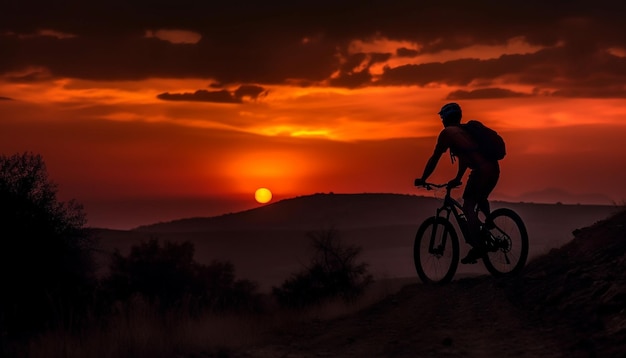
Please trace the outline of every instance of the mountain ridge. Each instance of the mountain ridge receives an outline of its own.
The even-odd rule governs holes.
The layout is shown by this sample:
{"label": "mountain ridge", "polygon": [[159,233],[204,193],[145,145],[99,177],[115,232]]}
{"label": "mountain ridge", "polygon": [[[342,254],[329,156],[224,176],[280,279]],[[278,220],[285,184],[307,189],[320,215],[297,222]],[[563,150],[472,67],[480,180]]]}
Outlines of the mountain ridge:
{"label": "mountain ridge", "polygon": [[516,196],[508,196],[494,193],[492,196],[500,198],[504,201],[515,202],[524,202],[543,203],[554,204],[558,203],[569,204],[594,205],[610,205],[615,203],[615,201],[605,194],[597,193],[573,193],[560,188],[548,187],[543,189],[526,192]]}
{"label": "mountain ridge", "polygon": [[[387,193],[362,193],[354,194],[318,193],[285,199],[259,207],[238,212],[209,217],[186,218],[140,226],[131,230],[142,232],[182,232],[228,230],[240,230],[243,226],[247,229],[317,229],[325,227],[356,228],[379,226],[412,225],[419,224],[424,218],[435,214],[435,210],[441,206],[441,200],[431,197],[418,195]],[[554,208],[576,212],[595,209],[608,212],[616,206],[612,205],[555,204],[499,201],[492,201],[492,208],[509,207],[513,209],[532,208],[547,210]]]}
{"label": "mountain ridge", "polygon": [[141,231],[180,231],[241,229],[243,225],[248,229],[272,228],[277,229],[304,228],[315,228],[338,225],[342,227],[361,227],[371,219],[377,224],[383,221],[390,225],[413,223],[415,208],[432,208],[433,212],[438,203],[437,199],[414,195],[385,193],[367,193],[353,194],[318,193],[285,199],[259,207],[238,212],[209,217],[200,217],[181,219],[137,227],[132,230]]}

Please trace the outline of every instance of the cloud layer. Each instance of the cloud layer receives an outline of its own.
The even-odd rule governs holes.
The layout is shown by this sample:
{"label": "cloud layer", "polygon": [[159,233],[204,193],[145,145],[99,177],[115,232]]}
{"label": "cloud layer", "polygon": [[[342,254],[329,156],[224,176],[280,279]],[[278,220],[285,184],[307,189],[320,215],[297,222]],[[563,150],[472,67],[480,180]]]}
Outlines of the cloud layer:
{"label": "cloud layer", "polygon": [[[23,81],[35,81],[42,70],[53,77],[95,80],[131,80],[151,78],[202,78],[226,85],[249,85],[266,86],[282,84],[319,85],[353,88],[372,86],[425,86],[436,84],[466,87],[452,95],[468,99],[517,95],[511,85],[528,86],[525,95],[547,95],[571,97],[626,98],[626,29],[623,19],[626,3],[615,1],[570,1],[566,3],[535,1],[453,1],[444,3],[393,1],[321,1],[273,2],[241,1],[236,3],[187,1],[147,3],[116,0],[104,2],[51,2],[38,1],[10,2],[0,14],[0,51],[6,55],[0,61],[0,75],[13,78],[19,72]],[[519,39],[537,51],[501,55],[484,59],[465,54],[457,59],[455,55],[479,46],[504,47],[513,39]],[[224,89],[216,92],[201,90],[195,93],[163,94],[161,98],[172,100],[204,100],[236,103],[241,99]],[[375,43],[402,44],[383,48],[359,50],[354,48],[355,43]],[[426,60],[431,55],[442,55],[441,60]]]}
{"label": "cloud layer", "polygon": [[240,87],[234,91],[222,90],[215,91],[199,90],[192,93],[177,93],[171,94],[167,92],[158,95],[157,98],[164,100],[177,101],[215,102],[218,103],[243,103],[245,97],[255,100],[262,95],[267,94],[267,91],[262,87],[250,85],[240,86]]}

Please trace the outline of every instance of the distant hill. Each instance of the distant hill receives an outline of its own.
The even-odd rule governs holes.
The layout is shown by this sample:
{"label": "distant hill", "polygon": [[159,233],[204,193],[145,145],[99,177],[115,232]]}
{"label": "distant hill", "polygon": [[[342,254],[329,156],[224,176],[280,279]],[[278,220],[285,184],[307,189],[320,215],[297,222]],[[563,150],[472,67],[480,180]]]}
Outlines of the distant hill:
{"label": "distant hill", "polygon": [[613,201],[608,196],[597,193],[574,194],[558,188],[547,188],[542,190],[529,192],[523,194],[517,198],[517,201],[540,203],[556,203],[558,202],[566,204],[578,204],[580,203],[600,205],[610,205]]}
{"label": "distant hill", "polygon": [[[254,209],[226,215],[184,219],[144,226],[131,230],[93,229],[101,245],[100,266],[105,273],[109,253],[116,249],[127,254],[132,246],[144,241],[155,238],[164,241],[179,242],[188,241],[194,244],[196,261],[206,264],[214,260],[224,260],[232,262],[235,266],[237,276],[258,282],[263,290],[279,284],[309,261],[311,251],[307,233],[332,228],[338,230],[343,242],[356,245],[362,248],[361,259],[370,265],[370,271],[377,277],[400,278],[415,277],[412,255],[413,240],[419,225],[441,205],[438,199],[413,195],[389,194],[316,194],[283,200]],[[573,238],[572,231],[605,218],[617,210],[614,206],[492,202],[493,208],[505,206],[517,211],[525,221],[529,234],[531,258],[563,245]],[[483,265],[463,265],[459,269],[459,274],[479,274],[485,272]],[[462,255],[467,248],[462,244]]]}
{"label": "distant hill", "polygon": [[[413,195],[378,193],[350,194],[331,194],[317,194],[286,199],[261,207],[236,213],[232,213],[219,216],[190,218],[152,224],[138,227],[134,231],[159,233],[174,232],[197,232],[223,230],[302,229],[314,230],[331,226],[344,229],[420,224],[427,216],[434,215],[436,209],[442,204],[437,198]],[[506,206],[519,210],[521,214],[527,213],[552,216],[552,220],[559,220],[565,215],[564,221],[574,222],[590,213],[604,213],[601,219],[615,210],[613,205],[577,205],[491,202],[494,208]]]}
{"label": "distant hill", "polygon": [[433,212],[440,202],[436,199],[412,195],[392,194],[334,194],[317,194],[286,199],[261,207],[236,213],[232,213],[214,217],[189,218],[139,227],[134,230],[145,232],[181,232],[227,230],[256,229],[317,229],[331,225],[343,228],[352,228],[374,226],[399,225],[413,224],[423,211]]}

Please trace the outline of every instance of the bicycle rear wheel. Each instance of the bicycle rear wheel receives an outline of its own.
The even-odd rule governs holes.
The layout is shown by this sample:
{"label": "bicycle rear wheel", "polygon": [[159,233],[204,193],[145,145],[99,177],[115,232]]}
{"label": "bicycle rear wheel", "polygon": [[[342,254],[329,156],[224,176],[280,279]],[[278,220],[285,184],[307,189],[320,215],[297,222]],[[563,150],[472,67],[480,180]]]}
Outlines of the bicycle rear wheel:
{"label": "bicycle rear wheel", "polygon": [[432,217],[425,220],[418,230],[416,236],[414,244],[414,262],[417,273],[423,283],[427,284],[436,283],[445,283],[451,281],[457,269],[459,260],[459,243],[457,234],[452,224],[447,220],[442,217]]}
{"label": "bicycle rear wheel", "polygon": [[521,271],[525,264],[528,256],[529,249],[528,234],[524,223],[519,215],[512,210],[507,208],[501,208],[493,211],[489,216],[487,222],[493,222],[492,228],[490,228],[490,236],[486,244],[488,251],[483,260],[485,267],[492,275],[497,276],[513,275]]}

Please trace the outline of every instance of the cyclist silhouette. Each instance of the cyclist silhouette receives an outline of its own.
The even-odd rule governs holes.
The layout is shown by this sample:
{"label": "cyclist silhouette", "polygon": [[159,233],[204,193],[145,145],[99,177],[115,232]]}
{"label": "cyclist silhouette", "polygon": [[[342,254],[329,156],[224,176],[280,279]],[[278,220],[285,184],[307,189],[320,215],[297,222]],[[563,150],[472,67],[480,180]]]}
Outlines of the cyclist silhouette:
{"label": "cyclist silhouette", "polygon": [[470,235],[468,242],[472,247],[465,258],[460,261],[465,264],[474,263],[485,254],[484,242],[480,237],[480,224],[476,207],[486,215],[490,214],[490,208],[488,197],[498,182],[500,171],[498,160],[490,160],[478,151],[478,145],[470,135],[461,127],[462,109],[457,103],[448,103],[442,107],[439,113],[443,123],[444,128],[440,133],[433,153],[426,164],[421,178],[415,179],[415,186],[422,185],[434,171],[441,156],[449,149],[453,163],[455,157],[458,158],[458,169],[456,177],[448,182],[448,186],[459,186],[464,175],[468,168],[471,169],[463,195],[463,211],[467,219]]}

